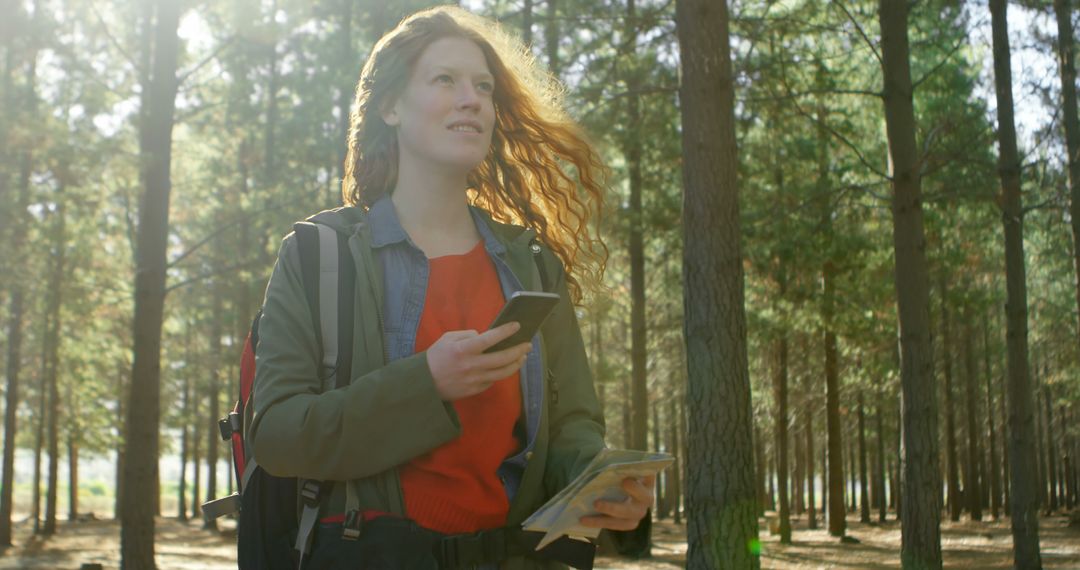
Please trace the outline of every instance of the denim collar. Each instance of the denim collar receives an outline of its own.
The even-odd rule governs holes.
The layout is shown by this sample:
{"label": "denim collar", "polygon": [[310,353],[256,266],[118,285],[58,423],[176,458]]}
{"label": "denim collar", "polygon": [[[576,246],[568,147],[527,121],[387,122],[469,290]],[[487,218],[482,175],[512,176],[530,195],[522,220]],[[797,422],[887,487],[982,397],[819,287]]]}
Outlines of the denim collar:
{"label": "denim collar", "polygon": [[[402,226],[392,202],[389,193],[377,200],[370,208],[367,215],[372,234],[372,247],[378,248],[404,241],[413,247],[418,249]],[[488,222],[489,214],[483,210],[474,206],[469,206],[470,214],[478,231],[483,239],[486,249],[490,254],[501,255],[507,251],[506,245],[498,238]]]}

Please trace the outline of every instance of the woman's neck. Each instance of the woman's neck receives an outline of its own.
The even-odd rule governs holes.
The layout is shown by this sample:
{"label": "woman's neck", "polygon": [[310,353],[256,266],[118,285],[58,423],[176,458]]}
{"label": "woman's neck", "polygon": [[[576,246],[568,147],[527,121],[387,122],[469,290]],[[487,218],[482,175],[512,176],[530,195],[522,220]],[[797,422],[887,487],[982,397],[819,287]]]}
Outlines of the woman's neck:
{"label": "woman's neck", "polygon": [[414,242],[430,257],[467,252],[480,238],[468,208],[465,177],[433,172],[429,169],[413,168],[404,168],[399,171],[399,177],[391,198],[402,227]]}

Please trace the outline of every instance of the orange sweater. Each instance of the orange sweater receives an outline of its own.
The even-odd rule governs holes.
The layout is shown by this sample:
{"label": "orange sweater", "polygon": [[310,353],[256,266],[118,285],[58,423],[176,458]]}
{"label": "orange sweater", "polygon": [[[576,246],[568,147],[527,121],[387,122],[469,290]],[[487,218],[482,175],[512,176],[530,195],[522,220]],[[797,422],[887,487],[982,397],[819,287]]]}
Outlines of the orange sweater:
{"label": "orange sweater", "polygon": [[[448,534],[468,533],[504,525],[509,507],[508,499],[497,473],[499,465],[520,446],[513,429],[521,414],[520,374],[514,373],[483,392],[454,402],[462,430],[461,436],[403,465],[399,471],[405,502],[407,516],[426,528]],[[469,253],[429,259],[429,279],[424,308],[415,340],[415,352],[425,351],[446,332],[456,330],[486,330],[505,302],[496,271],[481,241]]]}

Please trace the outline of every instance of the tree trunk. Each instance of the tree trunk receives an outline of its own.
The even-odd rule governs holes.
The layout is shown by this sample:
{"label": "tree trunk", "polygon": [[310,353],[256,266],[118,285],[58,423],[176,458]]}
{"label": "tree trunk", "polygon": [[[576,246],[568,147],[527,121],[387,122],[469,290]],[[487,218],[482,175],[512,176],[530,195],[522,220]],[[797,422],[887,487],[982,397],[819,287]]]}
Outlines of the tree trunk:
{"label": "tree trunk", "polygon": [[[795,446],[793,454],[794,463],[793,478],[792,483],[793,503],[792,510],[796,516],[800,516],[805,513],[806,509],[805,504],[805,472],[804,461],[805,457],[804,440],[800,431],[796,429],[790,434]],[[793,420],[794,425],[798,420]]]}
{"label": "tree trunk", "polygon": [[858,476],[856,464],[856,447],[854,439],[850,439],[848,447],[848,460],[849,486],[849,505],[848,512],[854,513],[857,509],[856,500],[858,496],[857,487],[857,478]]}
{"label": "tree trunk", "polygon": [[[815,470],[814,468],[815,460],[813,440],[813,411],[811,405],[805,405],[805,413],[806,423],[805,427],[806,439],[807,492],[808,503],[807,519],[808,529],[813,530],[817,529],[815,490]],[[808,382],[812,375],[807,375]],[[806,394],[810,394],[809,389]]]}
{"label": "tree trunk", "polygon": [[[629,191],[629,255],[630,261],[632,397],[631,414],[633,435],[631,445],[633,449],[646,450],[648,402],[646,370],[647,362],[647,337],[645,313],[646,296],[645,287],[645,259],[643,239],[644,225],[642,199],[642,140],[635,131],[641,124],[640,102],[636,95],[630,95],[627,99],[627,125],[631,130],[624,141],[623,152],[627,163]],[[627,24],[624,34],[625,56],[633,59],[636,34],[636,13],[635,0],[628,0],[626,10]],[[637,74],[632,67],[625,79],[628,92],[632,94],[639,90]]]}
{"label": "tree trunk", "polygon": [[743,263],[738,202],[733,70],[731,61],[728,4],[701,0],[682,0],[675,5],[683,75],[679,98],[681,103],[684,192],[684,332],[687,345],[689,432],[687,499],[689,511],[687,568],[694,569],[759,569],[757,509],[754,483],[752,411],[747,357]]}
{"label": "tree trunk", "polygon": [[[661,472],[658,476],[655,483],[656,503],[657,514],[660,519],[666,518],[668,509],[665,489],[662,483],[666,483],[666,473]],[[658,409],[658,403],[653,402],[652,407],[653,450],[658,452],[662,451],[660,432],[660,419]]]}
{"label": "tree trunk", "polygon": [[[219,284],[215,281],[211,286],[212,303],[213,311],[208,351],[208,357],[210,361],[208,394],[209,404],[209,417],[201,419],[205,422],[207,438],[207,467],[206,502],[216,499],[217,486],[218,446],[220,441],[217,423],[220,413],[220,340],[223,334],[223,291]],[[203,529],[217,530],[217,519],[204,519]]]}
{"label": "tree trunk", "polygon": [[821,454],[822,464],[822,477],[823,481],[822,490],[822,510],[823,522],[827,522],[829,514],[829,488],[830,490],[827,450],[827,446],[823,446]]}
{"label": "tree trunk", "polygon": [[1006,260],[1007,316],[1007,352],[1009,385],[1010,463],[1017,468],[1012,471],[1012,527],[1015,565],[1018,570],[1041,568],[1035,481],[1031,470],[1018,467],[1032,465],[1035,461],[1034,404],[1028,364],[1026,277],[1023,243],[1022,212],[1020,189],[1020,161],[1016,147],[1013,107],[1010,53],[1007,28],[1006,0],[990,0],[992,26],[995,87],[997,102],[999,152],[999,173],[1001,178]]}
{"label": "tree trunk", "polygon": [[196,518],[200,516],[201,508],[201,457],[200,453],[201,437],[202,432],[201,427],[203,424],[199,403],[201,398],[197,396],[199,394],[198,384],[194,382],[193,391],[196,396],[193,400],[192,405],[192,416],[193,420],[192,431],[192,450],[193,484],[191,504],[191,517]]}
{"label": "tree trunk", "polygon": [[554,76],[559,77],[561,70],[561,64],[559,56],[559,39],[560,35],[558,15],[558,0],[547,0],[548,11],[547,12],[547,22],[545,32],[546,35],[545,40],[548,62],[548,69]]}
{"label": "tree trunk", "polygon": [[[776,431],[777,447],[776,453],[777,463],[779,506],[778,511],[780,539],[781,544],[791,544],[790,506],[789,502],[788,485],[788,391],[787,387],[788,375],[788,344],[786,332],[782,332],[776,342],[776,366],[774,374],[774,391],[777,409],[774,423]],[[782,279],[780,297],[784,296]]]}
{"label": "tree trunk", "polygon": [[943,389],[944,393],[946,428],[946,450],[947,472],[946,480],[947,502],[950,520],[954,522],[959,521],[963,504],[961,500],[956,438],[954,393],[953,386],[951,349],[952,345],[948,297],[947,278],[944,270],[939,277],[939,286],[941,297],[941,315],[940,322],[942,338],[942,368],[944,379]]}
{"label": "tree trunk", "polygon": [[124,491],[121,508],[121,566],[125,569],[154,569],[154,514],[150,506],[155,504],[159,437],[160,397],[160,353],[166,279],[166,248],[169,214],[171,139],[177,87],[176,77],[180,7],[177,2],[161,1],[157,3],[152,73],[139,128],[140,139],[141,177],[144,193],[140,203],[136,260],[134,335],[134,352],[125,436]]}
{"label": "tree trunk", "polygon": [[47,308],[50,324],[46,334],[47,346],[47,362],[45,382],[48,392],[48,415],[47,436],[49,460],[47,484],[45,518],[43,534],[48,535],[54,534],[57,526],[58,474],[60,460],[59,439],[60,402],[59,387],[60,350],[62,322],[61,310],[63,293],[62,286],[65,276],[66,225],[65,204],[63,181],[61,181],[57,189],[54,229],[53,244],[51,248],[52,264],[47,294]]}
{"label": "tree trunk", "polygon": [[768,454],[766,471],[767,479],[767,494],[766,496],[767,510],[772,511],[776,511],[778,508],[778,504],[776,499],[775,478],[775,450],[773,450],[773,454]]}
{"label": "tree trunk", "polygon": [[[1080,310],[1080,122],[1078,118],[1076,88],[1076,72],[1074,58],[1074,38],[1071,17],[1073,13],[1070,0],[1054,0],[1054,7],[1058,31],[1057,47],[1061,85],[1063,117],[1067,155],[1068,177],[1070,192],[1071,227],[1073,236],[1073,249],[1077,305]],[[1077,338],[1080,342],[1080,319],[1078,319]]]}
{"label": "tree trunk", "polygon": [[982,521],[982,493],[980,488],[979,469],[981,453],[979,443],[981,435],[977,428],[977,404],[978,400],[975,377],[976,373],[972,339],[974,332],[971,325],[971,315],[966,315],[962,346],[965,365],[966,405],[966,418],[968,437],[967,479],[964,493],[972,520]]}
{"label": "tree trunk", "polygon": [[[189,449],[189,441],[190,405],[191,380],[189,376],[190,372],[186,370],[182,394],[182,418],[183,416],[180,453],[180,466],[178,488],[178,511],[177,518],[182,521],[188,521],[186,497],[186,487],[187,481],[186,474]],[[188,334],[190,340],[190,328],[192,324],[188,323]],[[187,361],[191,361],[190,352]]]}
{"label": "tree trunk", "polygon": [[667,479],[667,491],[668,503],[674,520],[677,524],[681,519],[680,507],[681,497],[681,489],[680,480],[681,472],[679,463],[681,458],[680,448],[679,427],[677,407],[677,398],[673,397],[669,399],[669,440],[670,452],[676,457]]}
{"label": "tree trunk", "polygon": [[687,484],[686,474],[688,470],[687,458],[689,457],[687,440],[688,430],[686,415],[687,411],[685,391],[680,391],[680,398],[678,408],[679,412],[678,416],[679,420],[678,428],[679,440],[679,454],[674,467],[677,471],[679,479],[680,491],[679,495],[682,502],[683,508],[676,508],[675,523],[682,523],[682,514],[686,512],[686,492]]}
{"label": "tree trunk", "polygon": [[868,495],[868,487],[869,481],[867,471],[867,453],[865,439],[865,424],[864,401],[863,391],[860,391],[858,397],[859,402],[858,419],[859,435],[858,442],[859,453],[860,491],[860,519],[862,523],[870,523],[870,503]]}
{"label": "tree trunk", "polygon": [[1002,440],[1003,450],[1002,457],[1003,477],[1002,481],[1004,501],[1003,505],[1005,516],[1011,517],[1011,506],[1012,504],[1010,495],[1011,491],[1010,446],[1011,439],[1009,429],[1009,416],[1006,410],[1007,406],[1007,394],[1005,385],[1004,374],[999,376],[1000,402],[999,406],[1002,420]]}
{"label": "tree trunk", "polygon": [[[18,375],[22,368],[23,334],[23,321],[25,292],[24,283],[17,279],[11,281],[11,295],[8,314],[8,357],[5,368],[8,387],[4,392],[3,449],[3,484],[0,490],[0,546],[11,544],[12,491],[15,487],[15,433],[18,414]],[[29,202],[32,156],[29,150],[24,150],[19,168],[18,187],[18,200],[14,209],[9,247],[10,258],[15,267],[24,267],[24,249],[30,218],[25,211]],[[32,89],[37,73],[37,57],[31,57],[27,76],[29,101],[37,101]]]}
{"label": "tree trunk", "polygon": [[769,493],[767,489],[767,481],[769,477],[766,464],[764,447],[761,432],[759,426],[755,424],[754,429],[754,437],[756,442],[762,442],[755,447],[755,453],[757,484],[758,515],[763,516],[767,506]]}
{"label": "tree trunk", "polygon": [[883,95],[892,171],[895,277],[900,335],[903,437],[902,478],[904,487],[901,504],[902,536],[901,561],[903,568],[942,568],[940,535],[941,487],[939,461],[937,411],[929,317],[929,281],[926,260],[921,197],[920,162],[915,141],[915,126],[907,31],[907,2],[880,0],[881,51],[884,82]]}
{"label": "tree trunk", "polygon": [[843,460],[842,455],[843,443],[841,437],[837,351],[837,340],[831,326],[834,294],[834,270],[831,261],[826,261],[823,271],[824,285],[823,314],[825,326],[824,337],[825,354],[826,408],[829,500],[828,507],[828,530],[832,536],[843,536],[846,531]]}
{"label": "tree trunk", "polygon": [[1001,489],[1000,466],[997,454],[997,444],[996,431],[994,419],[995,411],[993,400],[993,392],[991,379],[993,374],[991,363],[991,351],[988,321],[984,312],[981,324],[983,331],[983,350],[984,360],[983,364],[986,394],[987,428],[989,439],[988,443],[989,453],[989,476],[991,516],[996,521],[1000,518],[1001,498]]}
{"label": "tree trunk", "polygon": [[78,472],[79,445],[76,430],[71,430],[67,435],[68,458],[69,464],[69,501],[68,518],[69,522],[75,522],[78,518],[78,485],[79,477]]}
{"label": "tree trunk", "polygon": [[875,497],[879,512],[878,518],[879,522],[885,522],[887,517],[885,480],[886,482],[883,439],[883,415],[881,397],[880,392],[877,397],[877,402],[875,407],[876,425],[877,454],[876,458],[877,470],[875,485],[876,492]]}
{"label": "tree trunk", "polygon": [[[41,465],[43,448],[45,444],[45,432],[47,405],[47,390],[43,381],[39,387],[39,394],[35,445],[34,480],[32,489],[33,497],[32,511],[33,525],[33,534],[38,535],[41,531],[41,486],[42,472]],[[43,343],[40,368],[42,380],[47,374],[48,332],[50,328],[48,314],[43,320]]]}
{"label": "tree trunk", "polygon": [[1052,398],[1050,385],[1044,383],[1042,392],[1043,396],[1045,433],[1044,446],[1047,455],[1048,491],[1047,515],[1057,510],[1059,504],[1057,490],[1057,483],[1058,479],[1057,472],[1056,441],[1051,402]]}

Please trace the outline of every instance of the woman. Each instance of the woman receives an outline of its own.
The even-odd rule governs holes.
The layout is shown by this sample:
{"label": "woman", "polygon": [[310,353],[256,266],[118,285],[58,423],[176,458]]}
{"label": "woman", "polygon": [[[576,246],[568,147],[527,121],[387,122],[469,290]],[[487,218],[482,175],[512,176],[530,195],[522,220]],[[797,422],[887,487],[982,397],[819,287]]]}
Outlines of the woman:
{"label": "woman", "polygon": [[[309,219],[346,235],[357,269],[352,381],[342,389],[325,390],[319,372],[320,350],[300,276],[300,261],[293,235],[285,238],[266,295],[260,328],[251,434],[255,459],[272,475],[338,482],[321,502],[310,567],[333,566],[335,560],[362,558],[361,567],[442,567],[503,564],[506,568],[557,567],[558,551],[535,553],[519,529],[522,521],[576,476],[603,446],[603,424],[572,303],[580,301],[583,283],[603,272],[603,257],[595,254],[587,223],[602,196],[600,159],[558,105],[556,88],[522,47],[491,23],[457,8],[439,7],[412,15],[379,41],[363,69],[351,119],[343,194],[346,206]],[[485,355],[484,350],[517,331],[516,322],[484,331],[513,291],[543,289],[546,274],[561,301],[533,341]],[[583,525],[618,530],[635,529],[651,504],[653,480],[625,480],[626,501],[597,503],[597,516],[582,518]],[[360,536],[356,547],[342,540],[342,520]]]}

